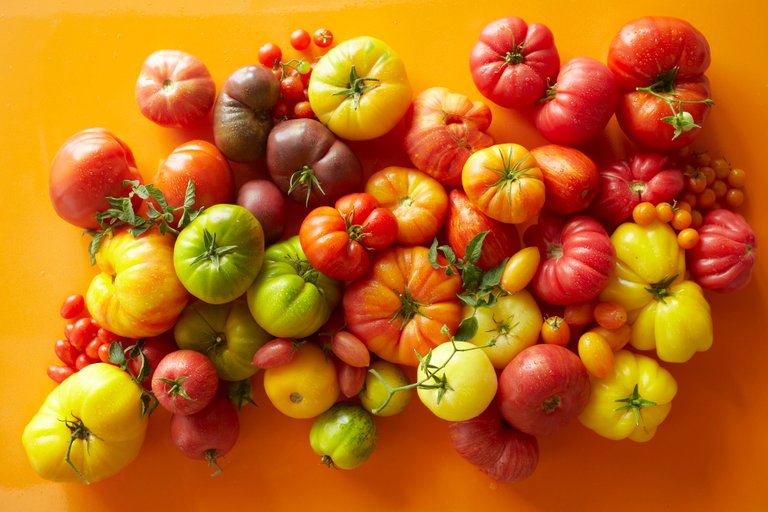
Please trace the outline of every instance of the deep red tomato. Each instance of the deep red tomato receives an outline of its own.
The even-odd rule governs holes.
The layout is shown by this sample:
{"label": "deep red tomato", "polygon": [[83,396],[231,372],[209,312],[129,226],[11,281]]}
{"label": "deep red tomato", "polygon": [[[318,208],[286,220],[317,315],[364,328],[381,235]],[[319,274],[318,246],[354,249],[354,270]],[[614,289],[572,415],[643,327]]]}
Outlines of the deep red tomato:
{"label": "deep red tomato", "polygon": [[584,210],[591,204],[598,192],[600,184],[600,175],[596,165],[586,154],[574,148],[555,144],[549,144],[532,149],[531,153],[542,172],[545,186],[545,207],[549,210],[557,213],[568,214],[579,212]]}
{"label": "deep red tomato", "polygon": [[[49,174],[49,195],[55,211],[64,220],[83,229],[95,229],[99,227],[95,214],[111,208],[105,197],[126,197],[131,189],[122,185],[124,180],[143,180],[137,169],[135,160],[131,150],[124,142],[111,132],[102,128],[90,128],[78,132],[65,141],[54,157]],[[134,196],[133,205],[136,210],[140,205],[140,198]]]}
{"label": "deep red tomato", "polygon": [[313,36],[313,40],[316,46],[323,48],[327,48],[333,44],[334,36],[332,32],[328,29],[324,28],[319,28],[314,32]]}
{"label": "deep red tomato", "polygon": [[280,47],[273,43],[265,43],[258,49],[258,55],[259,63],[270,68],[276,68],[282,58],[282,51]]}
{"label": "deep red tomato", "polygon": [[469,65],[473,80],[478,89],[484,96],[500,106],[514,108],[530,107],[543,97],[548,83],[554,83],[560,64],[559,55],[554,42],[554,38],[549,28],[542,24],[528,24],[519,17],[511,16],[493,21],[483,28],[478,41],[472,49]]}
{"label": "deep red tomato", "polygon": [[616,77],[619,88],[623,93],[620,98],[616,113],[620,127],[632,141],[645,148],[658,151],[670,151],[689,146],[700,132],[700,128],[710,110],[710,92],[708,79],[704,74],[710,63],[710,47],[704,35],[686,21],[672,17],[652,16],[638,19],[624,25],[612,41],[608,53],[607,64]]}
{"label": "deep red tomato", "polygon": [[606,65],[595,59],[587,57],[578,57],[568,61],[561,67],[555,83],[548,86],[542,103],[536,108],[534,120],[538,130],[549,141],[564,145],[580,145],[591,141],[602,132],[613,115],[618,101],[618,91],[615,78]]}
{"label": "deep red tomato", "polygon": [[299,232],[299,238],[303,251],[312,266],[327,276],[336,279],[350,281],[362,276],[368,270],[369,260],[368,249],[384,249],[394,242],[397,232],[397,222],[391,211],[380,207],[378,202],[371,194],[357,193],[350,196],[344,196],[337,201],[336,207],[320,206],[311,211],[303,220]]}
{"label": "deep red tomato", "polygon": [[588,216],[567,217],[545,212],[539,218],[538,223],[529,227],[524,234],[525,245],[538,247],[542,259],[532,282],[535,294],[546,303],[556,305],[565,305],[590,300],[598,296],[612,275],[615,261],[615,250],[606,231],[599,222]]}
{"label": "deep red tomato", "polygon": [[211,110],[216,97],[216,86],[208,69],[197,57],[179,50],[160,50],[151,54],[145,61],[141,69],[135,88],[135,95],[141,112],[149,119],[162,126],[171,127],[189,127],[205,119]]}
{"label": "deep red tomato", "polygon": [[461,290],[461,278],[456,274],[447,277],[444,269],[436,269],[431,266],[428,256],[428,248],[421,246],[392,246],[377,254],[371,263],[369,272],[346,288],[343,299],[343,308],[348,330],[365,343],[371,352],[392,363],[416,366],[418,362],[415,352],[425,356],[429,349],[448,340],[442,331],[444,325],[450,333],[454,333],[461,317],[461,304],[456,294]]}
{"label": "deep red tomato", "polygon": [[292,32],[290,36],[290,43],[293,48],[299,51],[305,50],[310,44],[312,39],[310,35],[306,30],[302,29],[297,29]]}
{"label": "deep red tomato", "polygon": [[[153,184],[162,191],[169,206],[176,208],[183,206],[189,179],[194,183],[195,191],[195,201],[193,208],[207,207],[222,203],[230,203],[234,200],[235,188],[235,181],[233,172],[228,161],[221,151],[213,144],[203,140],[194,140],[182,144],[174,149],[171,153],[160,165],[153,179]],[[181,210],[174,213],[175,222],[179,221]]]}

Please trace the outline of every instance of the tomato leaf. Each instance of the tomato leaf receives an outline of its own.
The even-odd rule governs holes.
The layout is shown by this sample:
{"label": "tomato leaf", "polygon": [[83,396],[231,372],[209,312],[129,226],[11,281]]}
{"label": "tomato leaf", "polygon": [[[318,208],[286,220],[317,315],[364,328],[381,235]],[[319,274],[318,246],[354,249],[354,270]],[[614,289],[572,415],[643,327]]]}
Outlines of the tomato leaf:
{"label": "tomato leaf", "polygon": [[478,323],[477,319],[474,315],[464,319],[459,325],[453,337],[457,341],[469,341],[474,337],[477,332],[478,327]]}
{"label": "tomato leaf", "polygon": [[482,252],[482,247],[485,237],[488,235],[489,231],[484,231],[479,233],[472,238],[468,243],[466,247],[465,260],[472,264],[476,264],[480,257]]}

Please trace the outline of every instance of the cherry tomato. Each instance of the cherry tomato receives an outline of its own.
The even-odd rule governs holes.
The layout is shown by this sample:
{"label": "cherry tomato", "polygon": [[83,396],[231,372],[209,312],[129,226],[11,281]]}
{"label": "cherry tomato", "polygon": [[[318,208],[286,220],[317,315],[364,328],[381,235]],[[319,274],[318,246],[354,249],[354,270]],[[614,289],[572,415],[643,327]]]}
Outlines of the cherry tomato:
{"label": "cherry tomato", "polygon": [[685,228],[680,231],[677,236],[679,246],[684,249],[692,249],[699,241],[699,234],[697,230],[693,228]]}
{"label": "cherry tomato", "polygon": [[[413,389],[406,388],[390,393],[389,389],[402,388],[410,384],[409,380],[402,370],[399,365],[382,360],[372,363],[366,377],[363,389],[359,395],[361,405],[367,410],[379,416],[393,416],[403,411],[410,403],[413,397]],[[389,401],[384,404],[389,396]]]}
{"label": "cherry tomato", "polygon": [[73,347],[78,350],[84,350],[85,347],[98,333],[99,326],[92,317],[83,317],[76,321],[68,338]]}
{"label": "cherry tomato", "polygon": [[584,326],[590,323],[594,318],[594,308],[596,305],[596,300],[590,300],[566,305],[564,309],[564,318],[570,326]]}
{"label": "cherry tomato", "polygon": [[54,352],[61,362],[70,367],[74,367],[76,359],[79,353],[71,344],[68,339],[60,339],[55,342],[54,348]]}
{"label": "cherry tomato", "polygon": [[727,177],[727,181],[729,186],[736,188],[743,188],[745,184],[746,180],[746,174],[744,170],[740,168],[732,168],[729,173]]}
{"label": "cherry tomato", "polygon": [[730,165],[727,160],[721,158],[717,158],[712,161],[711,165],[715,172],[716,178],[721,180],[727,178],[728,175],[731,169]]}
{"label": "cherry tomato", "polygon": [[728,186],[726,182],[719,178],[712,183],[711,187],[714,193],[716,198],[719,199],[725,196],[728,190]]}
{"label": "cherry tomato", "polygon": [[588,332],[593,332],[602,336],[607,342],[613,352],[615,352],[623,348],[630,340],[632,333],[632,328],[627,322],[618,328],[614,329],[608,329],[599,325],[596,326],[589,329]]}
{"label": "cherry tomato", "polygon": [[578,354],[588,372],[592,375],[598,378],[604,378],[611,374],[614,364],[614,354],[606,339],[599,333],[592,331],[588,331],[580,336],[578,343]]}
{"label": "cherry tomato", "polygon": [[50,378],[57,383],[61,383],[68,377],[72,375],[75,371],[71,367],[63,365],[52,365],[47,368],[47,373]]}
{"label": "cherry tomato", "polygon": [[692,216],[690,211],[683,209],[679,209],[675,211],[674,216],[671,222],[671,225],[674,229],[679,231],[688,228],[691,224],[692,220]]}
{"label": "cherry tomato", "polygon": [[110,352],[109,348],[109,344],[101,344],[99,347],[98,352],[98,356],[100,361],[106,363],[110,363],[109,352]]}
{"label": "cherry tomato", "polygon": [[656,216],[659,221],[665,223],[669,223],[673,219],[674,215],[674,210],[671,204],[667,202],[661,202],[656,205]]}
{"label": "cherry tomato", "polygon": [[256,367],[262,369],[270,368],[280,366],[291,361],[298,346],[296,342],[289,338],[275,338],[261,346],[255,353],[252,360],[252,364]]}
{"label": "cherry tomato", "polygon": [[292,32],[290,36],[290,43],[293,48],[299,51],[305,50],[310,44],[312,39],[310,35],[306,30],[302,29],[297,29]]}
{"label": "cherry tomato", "polygon": [[334,38],[333,33],[329,30],[325,28],[319,28],[313,33],[313,38],[315,45],[321,48],[326,48],[332,45]]}
{"label": "cherry tomato", "polygon": [[547,343],[565,346],[569,343],[571,334],[569,325],[562,316],[551,316],[546,318],[542,324],[541,331],[541,337],[544,343]]}
{"label": "cherry tomato", "polygon": [[370,363],[370,353],[366,345],[355,335],[347,331],[336,331],[331,338],[330,347],[331,351],[342,361],[347,364],[354,367],[368,367]]}
{"label": "cherry tomato", "polygon": [[312,109],[309,101],[298,101],[293,107],[293,113],[294,117],[302,119],[303,118],[308,118],[306,119],[314,118],[314,113]]}
{"label": "cherry tomato", "polygon": [[282,57],[282,51],[279,46],[273,43],[266,43],[259,48],[258,55],[259,62],[265,66],[273,68],[279,63]]}
{"label": "cherry tomato", "polygon": [[74,294],[67,297],[63,302],[60,309],[60,316],[65,319],[73,319],[79,317],[83,312],[85,308],[85,300],[83,295],[79,294]]}
{"label": "cherry tomato", "polygon": [[290,102],[298,100],[303,96],[304,85],[301,79],[298,75],[289,75],[282,79],[280,83],[280,90],[282,97]]}
{"label": "cherry tomato", "polygon": [[706,166],[700,167],[699,171],[705,178],[707,185],[709,185],[716,179],[716,175],[715,170],[711,167],[707,165]]}
{"label": "cherry tomato", "polygon": [[657,219],[657,215],[655,206],[652,202],[644,201],[637,204],[634,208],[632,214],[633,219],[638,225],[647,226]]}
{"label": "cherry tomato", "polygon": [[732,188],[727,191],[725,198],[725,203],[728,207],[732,208],[736,208],[742,205],[744,201],[744,193],[741,189],[737,188]]}
{"label": "cherry tomato", "polygon": [[608,329],[617,329],[627,322],[627,312],[625,308],[619,304],[613,302],[601,301],[595,307],[593,311],[595,319],[599,325]]}

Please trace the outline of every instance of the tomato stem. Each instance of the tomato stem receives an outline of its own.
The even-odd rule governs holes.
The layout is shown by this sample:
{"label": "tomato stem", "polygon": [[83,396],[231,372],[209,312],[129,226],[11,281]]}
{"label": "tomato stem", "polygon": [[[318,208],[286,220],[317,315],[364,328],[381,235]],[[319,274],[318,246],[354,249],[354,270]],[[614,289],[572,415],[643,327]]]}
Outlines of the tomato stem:
{"label": "tomato stem", "polygon": [[702,126],[695,123],[692,114],[683,110],[683,105],[698,104],[703,104],[709,107],[714,106],[714,101],[709,98],[702,100],[682,100],[678,98],[674,98],[675,92],[674,84],[677,74],[678,68],[673,68],[657,76],[656,82],[646,87],[637,87],[636,90],[640,92],[645,92],[662,100],[671,108],[672,115],[663,117],[661,120],[675,128],[672,141],[683,133]]}
{"label": "tomato stem", "polygon": [[665,298],[671,296],[672,292],[668,289],[677,278],[679,276],[676,274],[672,276],[664,278],[657,282],[650,285],[646,290],[653,295],[655,299],[665,304]]}
{"label": "tomato stem", "polygon": [[192,264],[196,264],[202,261],[208,260],[213,266],[216,271],[220,270],[221,258],[224,256],[233,252],[237,247],[236,245],[220,246],[217,243],[216,239],[217,233],[212,234],[206,229],[203,230],[204,245],[206,246],[206,250],[195,258],[192,262]]}
{"label": "tomato stem", "polygon": [[412,298],[410,290],[406,287],[403,293],[396,290],[393,290],[398,296],[401,302],[401,306],[393,315],[390,319],[390,322],[394,322],[397,318],[401,318],[401,324],[399,329],[402,330],[408,322],[417,314],[422,314],[419,309],[423,306]]}
{"label": "tomato stem", "polygon": [[204,454],[204,458],[207,462],[209,467],[213,466],[217,469],[211,474],[211,478],[215,477],[222,473],[223,469],[219,463],[217,457],[217,451],[214,447],[213,449],[206,450]]}
{"label": "tomato stem", "polygon": [[75,465],[71,458],[71,451],[75,441],[80,440],[84,441],[86,444],[86,452],[89,452],[89,446],[90,440],[93,435],[85,425],[82,420],[73,414],[74,421],[68,418],[63,420],[66,426],[71,431],[71,435],[64,460],[75,472],[82,481],[87,484],[90,483],[83,473]]}
{"label": "tomato stem", "polygon": [[639,426],[641,419],[640,410],[643,408],[657,405],[657,403],[643,398],[638,391],[638,385],[636,382],[632,393],[628,396],[622,399],[615,400],[615,402],[624,403],[624,405],[617,407],[614,411],[631,410],[635,417],[636,426]]}
{"label": "tomato stem", "polygon": [[316,188],[321,194],[326,195],[319,180],[311,167],[305,165],[292,174],[289,181],[288,195],[290,195],[294,190],[300,186],[304,186],[306,190],[305,206],[308,207],[313,188]]}
{"label": "tomato stem", "polygon": [[513,37],[512,44],[513,50],[506,52],[504,59],[506,65],[516,65],[522,63],[524,60],[524,44],[516,44]]}
{"label": "tomato stem", "polygon": [[[359,77],[357,73],[355,65],[352,65],[350,69],[349,83],[348,83],[347,88],[333,93],[334,96],[338,95],[350,97],[351,96],[353,100],[353,109],[358,110],[359,102],[363,94],[368,91],[379,86],[380,81],[378,78],[368,77]],[[365,84],[365,82],[377,82],[374,84]]]}

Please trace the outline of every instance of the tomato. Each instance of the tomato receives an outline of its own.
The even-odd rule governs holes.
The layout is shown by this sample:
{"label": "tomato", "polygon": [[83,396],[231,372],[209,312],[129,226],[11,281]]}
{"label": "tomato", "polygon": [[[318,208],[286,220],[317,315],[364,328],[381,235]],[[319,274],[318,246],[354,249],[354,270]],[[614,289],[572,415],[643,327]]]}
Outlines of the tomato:
{"label": "tomato", "polygon": [[338,382],[341,393],[347,398],[355,397],[362,390],[367,373],[367,367],[352,366],[341,360],[336,361]]}
{"label": "tomato", "polygon": [[670,151],[683,148],[691,144],[699,134],[701,126],[709,112],[711,103],[709,83],[705,73],[710,63],[710,48],[704,35],[686,21],[672,17],[650,16],[634,20],[623,26],[611,42],[606,63],[616,77],[621,93],[616,113],[619,126],[632,141],[645,148],[660,151]]}
{"label": "tomato", "polygon": [[427,248],[422,246],[401,247],[393,246],[375,255],[367,274],[349,285],[345,290],[343,298],[344,317],[349,331],[362,340],[373,353],[390,362],[414,366],[418,363],[416,353],[424,356],[431,348],[449,339],[442,332],[444,325],[451,334],[457,329],[460,319],[461,306],[456,294],[460,291],[461,281],[458,275],[447,276],[444,269],[436,269],[431,266]]}
{"label": "tomato", "polygon": [[[137,349],[140,353],[129,350],[128,355],[128,369],[132,375],[140,379],[140,384],[147,389],[151,388],[152,378],[157,367],[162,359],[168,354],[179,348],[174,339],[172,329],[156,336],[149,337],[138,340],[132,346],[130,341],[121,341],[120,343],[127,349],[133,348]],[[103,346],[110,347],[107,341]],[[141,378],[143,372],[144,377]]]}
{"label": "tomato", "polygon": [[257,368],[263,369],[280,366],[291,361],[295,352],[299,345],[289,338],[274,338],[263,345],[255,352],[251,363]]}
{"label": "tomato", "polygon": [[173,239],[153,230],[135,238],[126,230],[122,228],[104,239],[96,255],[96,263],[100,271],[92,280],[86,294],[86,302],[88,310],[99,325],[121,337],[136,338],[158,335],[170,329],[188,301],[188,294],[175,272],[173,262]]}
{"label": "tomato", "polygon": [[532,149],[531,153],[538,165],[542,173],[545,186],[545,208],[556,213],[570,214],[586,210],[597,194],[600,186],[600,175],[594,162],[584,153],[574,148],[553,144],[549,144]]}
{"label": "tomato", "polygon": [[318,119],[339,137],[349,140],[367,140],[377,138],[392,130],[403,117],[411,102],[411,89],[404,63],[398,54],[385,42],[370,36],[362,36],[343,41],[320,58],[313,71],[308,88],[309,102]]}
{"label": "tomato", "polygon": [[166,127],[190,127],[205,119],[211,110],[216,96],[216,85],[207,67],[196,57],[186,52],[178,50],[159,50],[149,55],[143,64],[135,86],[135,96],[142,114],[153,122]]}
{"label": "tomato", "polygon": [[65,379],[76,373],[72,366],[68,365],[50,365],[47,370],[47,374],[52,380],[58,384],[62,383]]}
{"label": "tomato", "polygon": [[589,57],[576,57],[566,62],[560,69],[555,82],[547,86],[546,93],[535,110],[534,121],[537,128],[542,135],[552,142],[569,146],[581,145],[592,141],[604,130],[614,113],[618,100],[618,91],[616,81],[610,69],[600,61]]}
{"label": "tomato", "polygon": [[251,286],[261,267],[264,256],[264,240],[263,231],[259,222],[250,212],[241,206],[229,204],[218,204],[206,209],[179,233],[173,250],[173,262],[175,270],[184,286],[192,295],[208,303],[219,304],[229,302],[241,296]]}
{"label": "tomato", "polygon": [[705,214],[702,226],[698,228],[699,242],[686,254],[689,270],[694,281],[704,288],[720,292],[732,292],[746,287],[750,281],[757,254],[756,250],[757,244],[756,234],[744,217],[739,214],[723,209],[718,209]]}
{"label": "tomato", "polygon": [[97,363],[88,366],[65,380],[48,395],[39,410],[26,426],[22,435],[24,450],[33,468],[42,478],[58,482],[75,482],[96,483],[119,472],[137,457],[143,444],[148,423],[148,416],[142,415],[141,390],[129,375],[115,366],[103,363]]}
{"label": "tomato", "polygon": [[316,46],[320,48],[327,48],[333,44],[334,36],[330,30],[326,28],[317,28],[313,34],[313,40]]}
{"label": "tomato", "polygon": [[258,56],[259,63],[269,68],[276,68],[282,58],[282,50],[277,44],[269,42],[259,47]]}
{"label": "tomato", "polygon": [[[235,181],[233,172],[226,158],[216,146],[204,140],[192,140],[176,147],[166,159],[162,161],[151,182],[162,191],[168,206],[175,208],[184,207],[188,182],[192,181],[194,185],[195,201],[189,208],[198,209],[222,203],[231,203],[234,199]],[[174,225],[178,225],[182,212],[177,210],[174,214]]]}
{"label": "tomato", "polygon": [[475,317],[478,325],[476,334],[468,341],[478,346],[485,346],[483,350],[496,369],[502,369],[523,349],[537,342],[542,322],[542,317],[539,307],[531,294],[524,289],[516,293],[500,296],[493,305],[475,308],[464,304],[462,318]]}
{"label": "tomato", "polygon": [[329,467],[348,470],[356,468],[368,460],[374,451],[378,440],[378,433],[375,421],[370,413],[357,404],[350,402],[341,402],[315,419],[311,427],[309,436],[311,449],[317,454],[321,456],[321,461]]}
{"label": "tomato", "polygon": [[411,403],[413,396],[413,389],[408,388],[390,392],[390,389],[400,388],[411,384],[402,369],[398,365],[382,360],[377,360],[371,364],[365,380],[364,386],[359,395],[361,405],[367,410],[377,416],[392,416],[400,413]]}
{"label": "tomato", "polygon": [[[49,196],[54,209],[63,220],[83,229],[98,229],[99,225],[95,215],[110,208],[107,197],[122,197],[128,195],[130,188],[122,186],[125,180],[141,180],[132,151],[124,142],[111,132],[102,128],[91,128],[77,132],[64,142],[55,155],[51,165],[49,176]],[[137,196],[133,198],[133,208],[137,210],[141,200]]]}
{"label": "tomato", "polygon": [[237,162],[256,162],[263,158],[266,151],[267,137],[273,125],[271,110],[280,97],[280,82],[269,67],[258,65],[249,65],[236,69],[225,81],[214,105],[213,116],[213,134],[215,144],[228,159]]}
{"label": "tomato", "polygon": [[326,276],[311,266],[302,250],[298,235],[274,244],[267,248],[264,257],[264,263],[258,276],[247,292],[247,301],[252,314],[261,327],[275,337],[302,338],[310,335],[317,331],[328,319],[341,298],[341,283]]}
{"label": "tomato", "polygon": [[502,274],[499,285],[505,292],[512,294],[525,289],[533,278],[540,263],[540,255],[538,247],[526,247],[512,254],[505,265]]}
{"label": "tomato", "polygon": [[564,346],[568,345],[571,336],[570,327],[563,317],[557,316],[550,316],[545,318],[541,326],[540,336],[543,342]]}
{"label": "tomato", "polygon": [[602,301],[597,303],[593,311],[595,319],[599,325],[607,329],[618,329],[627,322],[627,313],[625,308],[619,304],[612,302]]}
{"label": "tomato", "polygon": [[[632,211],[632,220],[639,225],[648,225],[659,219],[658,218],[656,208],[654,204],[648,201],[644,201],[636,204]],[[686,213],[685,210],[679,210]]]}
{"label": "tomato", "polygon": [[255,352],[273,337],[258,325],[251,314],[247,304],[244,300],[237,300],[224,304],[210,304],[200,301],[195,301],[188,305],[179,317],[174,328],[174,335],[179,348],[195,350],[206,355],[213,363],[220,378],[227,381],[237,381],[246,379],[256,373],[257,369],[252,363]]}
{"label": "tomato", "polygon": [[307,342],[297,348],[292,359],[287,363],[276,367],[268,368],[264,371],[264,387],[267,397],[277,410],[290,417],[303,419],[316,417],[330,408],[336,401],[340,392],[335,364],[317,344]]}
{"label": "tomato", "polygon": [[521,18],[514,16],[509,16],[491,22],[483,28],[470,56],[469,65],[474,83],[483,96],[503,107],[518,108],[531,106],[543,96],[548,83],[553,83],[558,73],[560,61],[552,33],[547,26],[538,23],[528,24]]}
{"label": "tomato", "polygon": [[423,404],[439,418],[450,421],[464,421],[477,416],[483,412],[493,400],[497,390],[497,379],[496,372],[487,354],[471,343],[459,341],[447,342],[432,349],[429,357],[424,359],[417,368],[417,382],[424,384],[417,387],[417,394]]}
{"label": "tomato", "polygon": [[296,29],[291,33],[290,38],[290,43],[293,48],[299,51],[304,50],[308,48],[311,42],[311,37],[309,33],[305,30],[301,29]]}
{"label": "tomato", "polygon": [[537,246],[543,258],[532,281],[534,290],[537,296],[549,304],[563,305],[590,300],[597,297],[607,282],[612,272],[615,260],[615,251],[607,233],[600,223],[588,216],[580,215],[568,218],[544,213],[538,223],[528,228],[524,235],[526,245]]}
{"label": "tomato", "polygon": [[83,295],[79,294],[73,294],[66,297],[61,306],[60,311],[60,316],[64,319],[71,319],[79,317],[85,309],[85,300]]}
{"label": "tomato", "polygon": [[160,362],[155,370],[152,380],[152,391],[161,406],[172,413],[186,415],[195,413],[203,409],[213,399],[218,387],[218,377],[215,366],[207,356],[194,350],[179,349],[168,354]]}
{"label": "tomato", "polygon": [[512,143],[504,143],[495,145],[475,152],[466,161],[462,174],[462,182],[463,188],[469,199],[484,213],[490,217],[499,221],[514,224],[519,224],[532,219],[538,214],[545,202],[545,188],[542,171],[529,151],[521,145]]}
{"label": "tomato", "polygon": [[469,155],[478,149],[488,147],[493,144],[493,138],[486,133],[491,124],[492,112],[486,104],[478,101],[471,101],[467,96],[452,92],[443,87],[432,87],[423,91],[416,96],[406,118],[407,130],[404,139],[404,149],[415,167],[433,177],[449,188],[460,186],[463,166]]}
{"label": "tomato", "polygon": [[333,333],[330,343],[330,349],[334,355],[344,362],[354,367],[360,367],[367,368],[370,364],[370,354],[366,346],[361,340],[351,333],[342,329]]}
{"label": "tomato", "polygon": [[402,245],[420,245],[431,241],[438,233],[446,218],[448,206],[448,196],[444,188],[437,180],[418,170],[401,167],[390,166],[373,173],[367,180],[364,191],[374,197],[382,207],[389,209],[395,216],[398,226],[396,242]]}
{"label": "tomato", "polygon": [[283,78],[280,83],[280,89],[282,97],[290,103],[298,100],[302,97],[304,86],[300,77],[296,75],[290,75]]}
{"label": "tomato", "polygon": [[261,225],[264,232],[265,243],[273,243],[280,239],[284,231],[288,216],[286,199],[282,192],[272,180],[256,178],[245,182],[238,189],[236,203],[251,212]]}
{"label": "tomato", "polygon": [[605,337],[598,333],[593,331],[588,331],[579,337],[577,348],[579,357],[590,375],[599,378],[604,378],[612,373],[614,365],[614,354],[612,349]]}
{"label": "tomato", "polygon": [[331,205],[342,196],[357,190],[362,183],[362,167],[360,161],[348,146],[318,121],[313,119],[294,119],[282,122],[273,128],[268,136],[266,156],[268,171],[272,179],[283,193],[298,203],[311,208],[323,205]]}

